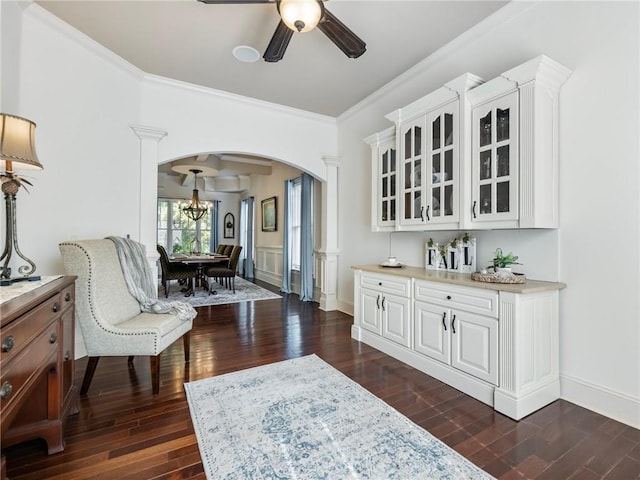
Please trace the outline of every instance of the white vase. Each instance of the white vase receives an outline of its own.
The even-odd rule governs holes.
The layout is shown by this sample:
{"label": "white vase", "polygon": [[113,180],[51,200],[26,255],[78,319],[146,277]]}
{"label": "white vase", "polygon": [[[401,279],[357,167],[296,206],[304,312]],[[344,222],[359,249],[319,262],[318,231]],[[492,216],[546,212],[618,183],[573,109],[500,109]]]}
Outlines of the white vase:
{"label": "white vase", "polygon": [[502,267],[504,268],[499,267],[495,267],[495,274],[501,277],[509,277],[513,275],[512,271],[510,267]]}

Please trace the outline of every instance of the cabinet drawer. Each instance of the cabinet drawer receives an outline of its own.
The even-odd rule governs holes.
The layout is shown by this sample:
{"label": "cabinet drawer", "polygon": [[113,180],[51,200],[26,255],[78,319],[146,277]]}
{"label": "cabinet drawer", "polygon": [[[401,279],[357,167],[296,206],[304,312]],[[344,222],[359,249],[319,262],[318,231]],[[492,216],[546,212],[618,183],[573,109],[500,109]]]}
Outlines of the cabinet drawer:
{"label": "cabinet drawer", "polygon": [[3,423],[9,421],[11,416],[14,402],[18,403],[23,396],[27,393],[34,380],[48,364],[55,369],[57,361],[58,339],[58,322],[51,322],[48,327],[25,348],[14,357],[11,361],[3,362],[3,367],[0,379],[0,385],[6,394],[0,401]]}
{"label": "cabinet drawer", "polygon": [[498,318],[498,292],[489,290],[463,287],[440,283],[416,280],[415,285],[415,300],[422,301],[446,307]]}
{"label": "cabinet drawer", "polygon": [[51,322],[62,308],[61,298],[64,299],[65,293],[63,296],[55,295],[18,319],[2,329],[0,336],[1,340],[0,355],[0,360],[4,368],[6,362],[18,355],[21,350]]}
{"label": "cabinet drawer", "polygon": [[411,279],[408,278],[376,274],[366,272],[368,273],[362,273],[361,280],[361,286],[382,292],[391,293],[409,298],[410,290],[410,285]]}

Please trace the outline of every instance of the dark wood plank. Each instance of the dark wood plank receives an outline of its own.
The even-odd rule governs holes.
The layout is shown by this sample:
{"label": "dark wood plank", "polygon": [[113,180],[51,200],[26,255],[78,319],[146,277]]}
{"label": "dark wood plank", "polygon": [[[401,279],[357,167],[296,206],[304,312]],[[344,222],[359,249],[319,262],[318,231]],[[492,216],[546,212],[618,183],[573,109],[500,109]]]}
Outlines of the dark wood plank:
{"label": "dark wood plank", "polygon": [[[160,356],[160,395],[152,395],[148,358],[136,357],[129,368],[126,357],[101,359],[88,394],[80,403],[80,412],[69,419],[66,429],[66,450],[54,455],[47,455],[44,442],[33,441],[6,449],[8,475],[12,480],[43,479],[205,479],[182,383],[314,353],[335,367],[466,457],[500,479],[640,479],[640,431],[562,400],[556,402],[516,423],[474,399],[370,347],[350,339],[351,317],[339,312],[321,312],[316,304],[300,303],[296,295],[286,295],[282,299],[200,308],[191,336],[191,363],[185,367],[182,342],[178,341]],[[77,364],[77,383],[82,379],[88,361],[82,358]]]}

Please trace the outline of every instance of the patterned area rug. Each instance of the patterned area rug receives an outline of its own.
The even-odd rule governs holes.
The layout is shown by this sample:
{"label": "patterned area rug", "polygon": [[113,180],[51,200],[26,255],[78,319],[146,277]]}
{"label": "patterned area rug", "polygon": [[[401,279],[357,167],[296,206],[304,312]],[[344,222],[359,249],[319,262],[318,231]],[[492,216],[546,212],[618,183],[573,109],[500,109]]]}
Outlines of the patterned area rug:
{"label": "patterned area rug", "polygon": [[311,355],[184,384],[205,472],[208,479],[456,479],[493,479],[489,475],[353,381],[314,355]]}
{"label": "patterned area rug", "polygon": [[[202,288],[196,288],[194,296],[185,297],[180,290],[181,287],[177,281],[172,281],[168,300],[173,300],[186,301],[195,307],[224,304],[237,303],[241,302],[281,298],[281,296],[243,279],[237,276],[235,279],[235,292],[214,282],[213,287],[218,294],[212,295],[207,291]],[[160,299],[164,299],[164,289],[159,285],[159,294]]]}

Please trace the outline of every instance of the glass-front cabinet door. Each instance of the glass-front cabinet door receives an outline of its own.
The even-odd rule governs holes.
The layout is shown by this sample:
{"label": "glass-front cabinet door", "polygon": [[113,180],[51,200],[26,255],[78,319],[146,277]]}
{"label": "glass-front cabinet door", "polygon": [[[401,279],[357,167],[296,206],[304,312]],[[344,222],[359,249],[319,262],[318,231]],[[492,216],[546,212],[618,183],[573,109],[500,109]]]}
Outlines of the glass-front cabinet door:
{"label": "glass-front cabinet door", "polygon": [[400,225],[423,225],[425,221],[425,204],[423,196],[424,166],[424,143],[425,129],[424,125],[425,117],[421,117],[412,123],[402,125],[400,134],[401,160],[400,168],[402,169],[400,198],[401,206],[400,212],[401,216]]}
{"label": "glass-front cabinet door", "polygon": [[428,152],[426,157],[428,163],[427,170],[430,174],[426,184],[426,192],[427,202],[425,214],[427,225],[433,224],[458,223],[458,204],[459,172],[458,149],[458,102],[454,102],[442,108],[427,115],[427,124]]}
{"label": "glass-front cabinet door", "polygon": [[379,226],[394,226],[396,221],[396,192],[397,184],[396,179],[397,175],[395,142],[379,146],[379,164],[378,203],[378,213],[379,217],[377,222]]}
{"label": "glass-front cabinet door", "polygon": [[472,222],[518,220],[518,91],[502,97],[475,107],[472,112]]}

